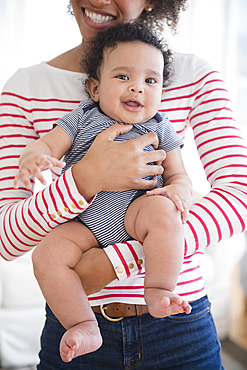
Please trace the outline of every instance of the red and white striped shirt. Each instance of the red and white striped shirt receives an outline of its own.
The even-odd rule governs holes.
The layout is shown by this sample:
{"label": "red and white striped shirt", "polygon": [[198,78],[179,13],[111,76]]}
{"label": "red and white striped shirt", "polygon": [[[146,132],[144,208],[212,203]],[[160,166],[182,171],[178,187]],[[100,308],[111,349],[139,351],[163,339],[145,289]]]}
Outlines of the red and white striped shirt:
{"label": "red and white striped shirt", "polygon": [[[185,254],[183,266],[176,289],[177,293],[190,301],[198,299],[206,293],[205,282],[200,266],[200,259],[204,248],[245,230],[247,217],[247,151],[240,133],[234,120],[228,93],[221,75],[199,58],[192,55],[174,54],[175,70],[172,83],[165,92],[160,107],[160,111],[165,111],[182,139],[186,133],[186,126],[191,125],[200,158],[212,190],[201,200],[192,206],[185,229]],[[0,135],[1,159],[0,166],[1,214],[0,255],[7,260],[12,260],[34,247],[51,230],[58,225],[73,218],[89,205],[77,190],[70,169],[61,178],[56,168],[52,171],[54,181],[45,189],[35,195],[24,187],[13,189],[13,180],[18,168],[18,159],[23,148],[31,141],[43,135],[50,130],[54,121],[73,109],[86,97],[83,92],[82,79],[86,77],[77,73],[54,68],[44,63],[35,66],[19,70],[5,85],[2,95],[0,110]],[[143,286],[145,258],[141,244],[135,241],[110,246],[105,249],[116,271],[118,278],[101,291],[89,297],[91,305],[117,301],[144,304]]]}

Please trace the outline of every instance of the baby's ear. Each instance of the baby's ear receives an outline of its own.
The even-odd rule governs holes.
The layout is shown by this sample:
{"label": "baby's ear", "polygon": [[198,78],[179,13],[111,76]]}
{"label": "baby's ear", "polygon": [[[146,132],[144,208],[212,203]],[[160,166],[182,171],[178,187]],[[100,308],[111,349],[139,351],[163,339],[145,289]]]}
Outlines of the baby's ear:
{"label": "baby's ear", "polygon": [[87,79],[86,84],[88,90],[92,99],[96,102],[99,102],[99,81],[91,77]]}

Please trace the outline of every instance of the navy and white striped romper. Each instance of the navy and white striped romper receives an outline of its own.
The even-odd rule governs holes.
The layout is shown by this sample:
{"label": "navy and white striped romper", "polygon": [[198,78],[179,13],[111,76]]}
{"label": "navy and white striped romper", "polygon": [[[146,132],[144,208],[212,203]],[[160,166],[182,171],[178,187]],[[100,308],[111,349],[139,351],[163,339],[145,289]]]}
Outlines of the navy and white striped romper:
{"label": "navy and white striped romper", "polygon": [[[88,209],[83,212],[78,216],[78,220],[87,226],[93,232],[102,248],[114,243],[122,242],[133,239],[126,231],[124,225],[124,217],[127,209],[132,200],[144,192],[136,190],[130,190],[121,192],[102,192],[98,193]],[[64,159],[66,163],[63,172],[80,160],[86,153],[96,136],[101,132],[116,122],[101,111],[97,103],[90,100],[79,104],[78,108],[67,114],[55,123],[61,127],[70,135],[72,142],[72,146],[66,154]],[[151,131],[155,133],[159,140],[159,149],[169,152],[179,146],[182,148],[183,144],[172,126],[165,113],[158,113],[150,120],[142,124],[134,124],[132,130],[125,134],[119,136],[114,140],[121,141],[136,138]],[[157,187],[162,187],[163,183],[162,176],[158,176]],[[149,151],[154,150],[153,145],[149,145],[144,149]]]}

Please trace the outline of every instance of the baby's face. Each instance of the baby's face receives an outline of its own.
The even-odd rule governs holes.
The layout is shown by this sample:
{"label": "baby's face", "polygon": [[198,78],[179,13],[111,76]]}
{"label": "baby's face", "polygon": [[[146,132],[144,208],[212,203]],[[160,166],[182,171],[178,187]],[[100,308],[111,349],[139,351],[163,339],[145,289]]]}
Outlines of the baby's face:
{"label": "baby's face", "polygon": [[101,110],[107,115],[117,121],[132,124],[145,122],[154,116],[158,110],[160,103],[161,97],[164,91],[162,86],[164,62],[162,53],[154,47],[144,43],[138,42],[131,42],[121,43],[114,49],[107,49],[104,53],[103,62],[100,71],[100,80],[94,91],[96,93],[93,99],[99,102]]}

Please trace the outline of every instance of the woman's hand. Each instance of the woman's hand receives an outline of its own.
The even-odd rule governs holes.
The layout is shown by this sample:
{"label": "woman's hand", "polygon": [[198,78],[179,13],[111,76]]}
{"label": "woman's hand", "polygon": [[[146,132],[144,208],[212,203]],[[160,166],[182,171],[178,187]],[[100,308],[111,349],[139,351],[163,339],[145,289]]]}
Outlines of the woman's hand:
{"label": "woman's hand", "polygon": [[80,260],[74,268],[75,272],[79,275],[84,289],[87,295],[95,293],[103,288],[111,282],[117,278],[113,267],[109,259],[103,249],[99,248],[91,248],[82,254],[82,258]]}
{"label": "woman's hand", "polygon": [[[86,200],[90,200],[95,194],[101,191],[123,191],[131,189],[151,189],[155,186],[157,181],[156,176],[163,173],[163,168],[160,163],[165,159],[166,154],[163,150],[147,151],[142,150],[151,143],[157,149],[158,141],[157,136],[153,133],[149,133],[132,140],[124,141],[113,141],[117,136],[132,130],[132,125],[122,125],[116,123],[98,135],[83,159],[73,166],[72,172],[77,186],[80,193],[84,196]],[[143,180],[144,176],[153,176],[152,180]],[[151,166],[146,163],[155,162],[156,164]]]}

